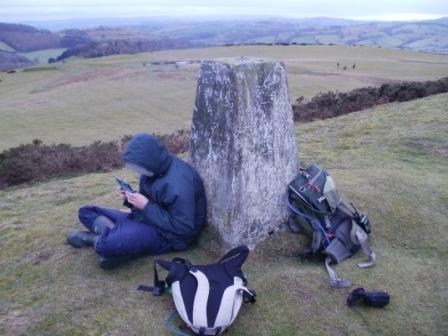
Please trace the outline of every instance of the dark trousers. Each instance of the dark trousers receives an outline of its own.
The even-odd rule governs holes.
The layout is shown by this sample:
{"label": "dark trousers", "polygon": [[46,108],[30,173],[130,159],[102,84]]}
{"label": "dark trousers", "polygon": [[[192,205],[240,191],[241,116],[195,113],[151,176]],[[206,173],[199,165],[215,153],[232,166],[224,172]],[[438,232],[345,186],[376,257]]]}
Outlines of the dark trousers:
{"label": "dark trousers", "polygon": [[115,223],[113,228],[106,228],[99,236],[95,245],[96,251],[101,255],[107,257],[136,257],[144,255],[156,255],[171,251],[170,247],[158,233],[155,228],[148,224],[132,220],[131,214],[114,209],[98,207],[91,205],[87,205],[79,208],[79,220],[89,231],[94,232],[92,227],[93,223],[98,216],[105,216]]}

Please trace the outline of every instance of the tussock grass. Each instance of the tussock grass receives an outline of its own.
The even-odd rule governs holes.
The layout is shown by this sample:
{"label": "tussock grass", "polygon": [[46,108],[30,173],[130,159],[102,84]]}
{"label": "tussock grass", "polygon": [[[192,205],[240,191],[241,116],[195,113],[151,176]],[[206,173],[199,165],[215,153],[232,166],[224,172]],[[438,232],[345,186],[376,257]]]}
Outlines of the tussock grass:
{"label": "tussock grass", "polygon": [[[364,257],[360,254],[336,267],[341,276],[349,278],[355,285],[371,290],[386,290],[392,295],[391,303],[383,309],[363,307],[349,308],[344,304],[349,290],[330,288],[323,265],[298,260],[296,255],[305,245],[305,238],[288,233],[275,234],[259,245],[251,255],[244,269],[250,284],[259,294],[256,305],[245,306],[226,335],[444,335],[448,330],[447,248],[448,170],[447,138],[448,118],[446,111],[448,94],[442,94],[410,102],[386,105],[367,111],[297,126],[297,138],[303,163],[317,162],[332,172],[341,193],[369,214],[373,224],[372,245],[378,255],[378,263],[373,269],[359,270],[355,265]],[[169,295],[159,298],[135,290],[138,284],[152,282],[152,257],[141,258],[113,271],[104,271],[98,268],[94,250],[74,250],[64,243],[64,232],[78,228],[76,210],[87,201],[105,206],[119,206],[113,196],[114,174],[125,178],[135,185],[135,176],[125,169],[112,173],[92,174],[76,178],[55,180],[27,187],[11,188],[0,191],[0,334],[9,335],[168,335],[163,326],[163,320],[174,305]],[[169,254],[165,258],[182,255],[198,263],[215,261],[223,251],[217,244],[213,233],[206,231],[194,248],[183,253]]]}

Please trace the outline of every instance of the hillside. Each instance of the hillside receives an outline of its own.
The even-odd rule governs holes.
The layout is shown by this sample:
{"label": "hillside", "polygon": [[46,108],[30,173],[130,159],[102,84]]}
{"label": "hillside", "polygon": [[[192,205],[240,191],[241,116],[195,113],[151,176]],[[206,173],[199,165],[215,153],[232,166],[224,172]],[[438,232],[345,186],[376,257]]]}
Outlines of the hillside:
{"label": "hillside", "polygon": [[30,66],[35,64],[34,61],[33,61],[26,57],[22,55],[15,52],[6,51],[0,50],[0,71],[8,70],[17,68]]}
{"label": "hillside", "polygon": [[[391,48],[397,48],[417,51],[440,52],[448,52],[448,27],[446,20],[407,22],[379,22],[345,21],[339,22],[335,19],[318,19],[311,20],[261,20],[253,22],[232,22],[221,24],[217,22],[190,25],[153,32],[151,34],[188,37],[196,41],[214,44],[227,43],[240,44],[251,43],[324,44],[358,45]],[[204,30],[208,32],[206,36],[200,35]]]}
{"label": "hillside", "polygon": [[[46,29],[39,29],[23,24],[0,23],[0,50],[27,52],[48,49],[69,48],[64,53],[53,57],[59,61],[72,57],[94,58],[110,55],[129,54],[161,50],[167,50],[209,46],[267,44],[296,45],[356,45],[438,53],[448,53],[448,29],[447,18],[425,21],[387,22],[375,21],[369,22],[330,18],[318,18],[300,19],[284,18],[262,19],[246,18],[218,20],[207,20],[160,18],[143,19],[99,20],[90,22],[90,27],[84,28],[83,20],[70,23],[70,28],[51,32]],[[48,22],[48,27],[53,27],[52,22]],[[45,23],[35,23],[41,26]],[[22,66],[18,62],[17,67]]]}
{"label": "hillside", "polygon": [[[109,55],[101,52],[101,44],[111,44],[117,41],[139,41],[143,43],[140,52],[149,51],[144,46],[152,41],[178,40],[192,45],[213,46],[251,44],[324,44],[357,45],[386,48],[394,48],[415,51],[448,53],[448,26],[446,18],[436,20],[404,22],[386,22],[376,21],[372,22],[323,18],[299,19],[279,18],[277,19],[250,19],[190,21],[186,20],[169,20],[165,22],[158,20],[143,22],[138,25],[110,25],[82,30],[93,42],[82,49],[74,49],[69,51],[66,56],[75,55],[83,57],[95,57]],[[115,54],[139,52],[124,46],[119,49],[115,47]],[[164,49],[172,49],[168,43]]]}
{"label": "hillside", "polygon": [[[66,142],[76,145],[85,145],[97,140],[112,140],[145,129],[152,132],[169,133],[178,129],[186,129],[190,127],[198,71],[200,60],[224,57],[254,56],[270,58],[284,61],[287,68],[290,97],[293,102],[302,95],[307,99],[322,91],[336,90],[342,92],[361,87],[372,86],[406,80],[420,81],[437,79],[448,76],[448,56],[377,48],[334,46],[242,46],[177,50],[76,60],[25,69],[13,74],[0,73],[1,84],[0,97],[0,150],[39,138],[46,143],[59,143]],[[83,129],[82,138],[78,132]]]}
{"label": "hillside", "polygon": [[16,24],[0,23],[0,41],[6,44],[18,52],[27,52],[45,49],[58,48],[61,46],[61,37],[57,34],[52,33],[47,30],[39,30],[33,27],[26,25]]}
{"label": "hillside", "polygon": [[20,24],[0,23],[0,51],[1,55],[0,66],[0,71],[20,68],[32,65],[35,63],[47,63],[50,57],[55,58],[59,56],[67,48],[74,47],[80,43],[85,43],[90,41],[77,32],[75,36],[71,30],[63,33],[54,33],[44,29],[37,29],[31,26]]}
{"label": "hillside", "polygon": [[[360,254],[336,267],[340,274],[352,280],[355,285],[371,290],[386,290],[392,295],[391,303],[383,309],[361,307],[349,308],[344,304],[349,290],[330,288],[323,265],[300,261],[296,256],[304,245],[303,239],[289,233],[276,234],[261,244],[250,257],[244,268],[250,284],[258,293],[257,304],[245,306],[227,335],[415,335],[444,335],[448,330],[447,251],[446,247],[448,186],[446,180],[448,174],[447,115],[448,93],[405,103],[385,105],[379,108],[327,120],[297,126],[297,138],[302,162],[318,162],[332,172],[340,192],[369,214],[373,223],[372,245],[378,256],[378,263],[373,269],[359,270],[355,265],[364,257]],[[114,207],[119,205],[114,198],[114,175],[122,176],[135,185],[135,176],[126,169],[111,173],[89,175],[0,191],[0,292],[1,302],[0,333],[4,335],[167,335],[162,322],[174,304],[169,296],[156,298],[136,290],[138,284],[152,282],[152,257],[141,258],[113,272],[98,269],[96,254],[90,250],[75,250],[64,244],[64,233],[77,227],[76,208],[88,202]],[[222,252],[210,232],[205,232],[196,246],[184,253],[169,254],[164,257],[185,256],[198,263],[215,261]]]}

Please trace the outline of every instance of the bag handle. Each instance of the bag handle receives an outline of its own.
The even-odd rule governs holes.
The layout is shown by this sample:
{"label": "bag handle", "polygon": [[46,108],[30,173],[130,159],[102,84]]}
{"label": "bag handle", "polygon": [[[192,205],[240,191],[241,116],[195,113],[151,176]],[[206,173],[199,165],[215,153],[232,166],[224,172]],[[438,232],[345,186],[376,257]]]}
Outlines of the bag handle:
{"label": "bag handle", "polygon": [[223,264],[224,267],[228,275],[232,277],[237,276],[241,278],[246,285],[247,281],[242,272],[241,267],[247,258],[249,254],[249,248],[245,245],[234,248],[231,250],[219,260],[217,264]]}
{"label": "bag handle", "polygon": [[246,245],[242,245],[231,250],[218,261],[218,263],[222,263],[229,262],[232,260],[236,259],[241,260],[242,265],[247,258],[249,253],[249,249]]}

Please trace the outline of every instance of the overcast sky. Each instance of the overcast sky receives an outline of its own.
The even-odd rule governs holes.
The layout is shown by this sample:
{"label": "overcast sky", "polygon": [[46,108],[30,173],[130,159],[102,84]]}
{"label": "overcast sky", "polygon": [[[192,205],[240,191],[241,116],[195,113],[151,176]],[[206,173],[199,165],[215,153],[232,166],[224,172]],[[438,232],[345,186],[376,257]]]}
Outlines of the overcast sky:
{"label": "overcast sky", "polygon": [[410,20],[431,19],[448,16],[448,0],[359,0],[276,0],[272,1],[262,0],[195,0],[191,1],[173,0],[63,0],[56,1],[44,0],[0,0],[0,22],[14,22],[87,18],[149,17],[154,16],[188,17],[195,16],[205,17],[234,16],[284,16],[301,18],[316,17],[330,17],[373,20]]}

